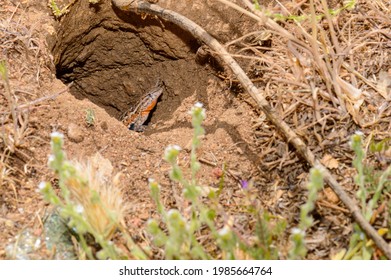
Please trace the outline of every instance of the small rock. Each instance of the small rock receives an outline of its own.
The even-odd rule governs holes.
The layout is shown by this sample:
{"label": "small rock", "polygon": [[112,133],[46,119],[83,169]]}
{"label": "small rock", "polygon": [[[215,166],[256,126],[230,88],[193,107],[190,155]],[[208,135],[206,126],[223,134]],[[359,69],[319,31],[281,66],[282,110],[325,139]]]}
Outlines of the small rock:
{"label": "small rock", "polygon": [[219,167],[217,167],[212,170],[212,174],[216,179],[220,179],[224,174],[224,171]]}
{"label": "small rock", "polygon": [[75,124],[74,123],[70,123],[72,124],[69,124],[67,132],[68,138],[73,142],[78,143],[82,142],[84,138],[84,134],[81,128]]}
{"label": "small rock", "polygon": [[106,131],[108,130],[108,125],[106,121],[103,121],[100,125],[103,130]]}

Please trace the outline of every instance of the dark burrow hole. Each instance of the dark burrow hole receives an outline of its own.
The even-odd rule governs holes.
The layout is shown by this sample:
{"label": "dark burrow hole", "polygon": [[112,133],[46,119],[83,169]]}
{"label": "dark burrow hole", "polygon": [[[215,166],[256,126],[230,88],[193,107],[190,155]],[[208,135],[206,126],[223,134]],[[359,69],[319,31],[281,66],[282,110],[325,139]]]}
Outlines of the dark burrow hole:
{"label": "dark burrow hole", "polygon": [[132,13],[126,13],[113,9],[108,0],[97,6],[92,6],[86,1],[77,1],[71,8],[69,13],[62,18],[58,25],[56,37],[51,38],[50,43],[55,64],[57,77],[67,84],[73,82],[71,92],[75,97],[80,99],[87,98],[94,103],[103,108],[112,116],[121,121],[126,112],[137,106],[144,95],[153,89],[158,79],[164,81],[164,89],[155,108],[144,123],[169,120],[172,114],[185,98],[195,93],[199,102],[207,103],[206,90],[209,72],[205,66],[196,63],[195,54],[200,45],[192,36],[171,23],[164,22],[157,18],[145,17]]}

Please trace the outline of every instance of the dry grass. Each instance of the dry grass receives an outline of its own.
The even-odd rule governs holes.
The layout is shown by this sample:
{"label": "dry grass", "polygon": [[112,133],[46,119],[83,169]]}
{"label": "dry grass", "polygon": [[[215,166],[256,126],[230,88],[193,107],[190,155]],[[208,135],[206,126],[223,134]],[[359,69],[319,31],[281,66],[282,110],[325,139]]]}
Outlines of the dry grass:
{"label": "dry grass", "polygon": [[[39,57],[40,52],[37,39],[33,36],[33,28],[29,29],[20,21],[21,11],[19,8],[20,4],[13,6],[10,1],[0,1],[1,5],[0,14],[1,14],[0,27],[0,46],[1,50],[0,57],[0,121],[1,125],[0,132],[0,185],[4,195],[3,201],[7,193],[15,197],[10,201],[16,201],[17,193],[16,188],[18,184],[16,165],[14,167],[15,157],[29,158],[23,151],[26,147],[26,142],[32,131],[29,127],[29,114],[27,110],[19,110],[18,107],[20,103],[35,97],[36,95],[32,90],[35,86],[32,80],[38,81],[40,74],[40,67],[41,63],[36,63],[43,59]],[[31,63],[26,64],[26,60]]]}
{"label": "dry grass", "polygon": [[[38,19],[26,11],[33,3],[25,3],[6,0],[0,0],[0,61],[1,65],[0,82],[0,202],[2,219],[0,223],[2,234],[0,238],[3,244],[11,237],[10,233],[16,234],[18,230],[18,224],[30,224],[36,217],[32,211],[39,212],[43,209],[26,208],[26,214],[18,213],[17,209],[23,209],[25,203],[35,197],[35,192],[31,193],[31,185],[26,183],[29,174],[35,174],[36,170],[31,164],[31,140],[36,139],[30,121],[30,113],[34,106],[24,106],[41,96],[43,87],[50,77],[47,72],[48,58],[44,41],[43,35],[37,31]],[[4,257],[4,251],[0,249],[0,257]]]}
{"label": "dry grass", "polygon": [[[3,93],[1,97],[0,103],[3,109],[0,110],[1,116],[2,130],[1,132],[3,149],[6,149],[13,153],[24,144],[25,139],[31,132],[28,128],[29,114],[25,111],[18,110],[18,104],[28,99],[33,99],[36,95],[28,90],[22,89],[21,85],[24,85],[27,89],[32,87],[31,78],[34,77],[36,82],[39,82],[41,59],[39,56],[41,51],[41,47],[38,41],[33,35],[33,29],[29,29],[21,24],[17,17],[19,5],[13,7],[6,1],[3,6],[7,10],[13,10],[7,19],[5,18],[0,21],[0,45],[2,49],[2,53],[0,57],[1,65],[1,73],[3,84]],[[23,62],[27,59],[30,62],[27,67],[17,67],[17,65],[27,65]],[[17,81],[13,84],[16,77]]]}
{"label": "dry grass", "polygon": [[2,196],[4,191],[12,189],[14,191],[17,183],[15,177],[15,170],[9,165],[8,160],[8,155],[7,153],[3,153],[0,157],[0,196]]}
{"label": "dry grass", "polygon": [[124,219],[129,209],[129,205],[123,200],[120,186],[118,182],[120,174],[113,176],[113,167],[110,161],[103,158],[98,152],[85,163],[76,162],[75,167],[79,173],[88,183],[88,185],[80,184],[80,180],[75,180],[75,178],[70,178],[66,184],[75,202],[83,207],[83,212],[86,219],[95,231],[107,240],[111,239],[113,234],[117,230],[119,225],[124,225]]}
{"label": "dry grass", "polygon": [[31,136],[32,130],[29,126],[29,115],[35,104],[32,100],[40,100],[39,98],[42,94],[41,89],[43,85],[47,80],[47,75],[41,75],[47,70],[49,58],[47,53],[43,34],[39,34],[36,29],[37,25],[34,18],[29,18],[25,7],[20,3],[15,4],[8,0],[0,0],[0,12],[1,16],[0,25],[0,73],[1,77],[0,88],[0,121],[1,125],[0,134],[0,152],[9,154],[11,158],[14,156],[19,156],[25,159],[29,158],[24,151],[28,146],[29,137]]}

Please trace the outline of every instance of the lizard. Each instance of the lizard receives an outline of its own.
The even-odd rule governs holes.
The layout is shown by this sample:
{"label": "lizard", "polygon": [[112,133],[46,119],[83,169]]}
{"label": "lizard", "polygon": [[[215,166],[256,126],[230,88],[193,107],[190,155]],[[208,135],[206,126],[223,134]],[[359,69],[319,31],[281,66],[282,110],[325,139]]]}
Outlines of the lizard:
{"label": "lizard", "polygon": [[164,82],[159,78],[155,86],[145,94],[137,104],[135,108],[128,111],[123,118],[122,121],[128,128],[129,130],[133,130],[137,132],[142,132],[146,129],[144,124],[147,120],[151,112],[155,107],[159,98],[163,92],[164,88]]}

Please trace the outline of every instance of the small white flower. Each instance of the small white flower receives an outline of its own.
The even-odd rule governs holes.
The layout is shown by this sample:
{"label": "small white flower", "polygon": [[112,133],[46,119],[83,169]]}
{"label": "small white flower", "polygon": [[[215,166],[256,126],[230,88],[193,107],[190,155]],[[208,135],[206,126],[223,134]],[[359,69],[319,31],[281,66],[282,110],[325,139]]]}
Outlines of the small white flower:
{"label": "small white flower", "polygon": [[56,131],[54,132],[53,132],[50,134],[51,138],[59,138],[63,139],[64,137],[65,136],[61,133]]}
{"label": "small white flower", "polygon": [[180,150],[182,149],[177,145],[170,145],[166,147],[164,154],[164,158],[169,161],[178,156]]}
{"label": "small white flower", "polygon": [[84,207],[83,206],[79,204],[78,206],[77,204],[75,211],[76,209],[76,212],[80,214],[84,212]]}
{"label": "small white flower", "polygon": [[148,180],[149,182],[149,186],[150,190],[154,191],[152,192],[159,191],[160,191],[161,187],[160,186],[153,178],[149,178]]}
{"label": "small white flower", "polygon": [[193,116],[196,115],[200,114],[204,120],[206,117],[206,112],[204,108],[203,109],[203,104],[199,102],[197,102],[191,109],[188,113]]}
{"label": "small white flower", "polygon": [[55,157],[52,153],[50,156],[49,154],[48,161],[48,165],[50,166],[55,159]]}
{"label": "small white flower", "polygon": [[203,108],[203,104],[200,102],[196,102],[194,106],[195,107],[199,108]]}
{"label": "small white flower", "polygon": [[180,151],[182,150],[180,146],[176,145],[169,145],[168,147],[167,145],[166,151],[177,150],[175,151]]}
{"label": "small white flower", "polygon": [[39,248],[41,244],[41,240],[39,238],[35,241],[34,248],[37,249]]}
{"label": "small white flower", "polygon": [[354,132],[356,133],[354,134],[358,135],[363,136],[364,134],[362,131],[358,130]]}
{"label": "small white flower", "polygon": [[292,232],[292,234],[296,235],[297,234],[298,235],[299,234],[303,236],[306,235],[303,233],[305,232],[298,228],[293,228],[291,232]]}
{"label": "small white flower", "polygon": [[228,226],[224,226],[223,228],[219,230],[218,234],[221,236],[225,236],[229,234],[230,232],[230,230]]}
{"label": "small white flower", "polygon": [[177,151],[181,151],[183,149],[178,145],[172,145],[171,148],[177,150]]}
{"label": "small white flower", "polygon": [[175,209],[171,209],[167,212],[167,216],[170,218],[172,218],[174,215],[174,217],[178,215],[178,211]]}
{"label": "small white flower", "polygon": [[43,181],[39,183],[38,188],[39,191],[43,190],[46,186],[46,182]]}

